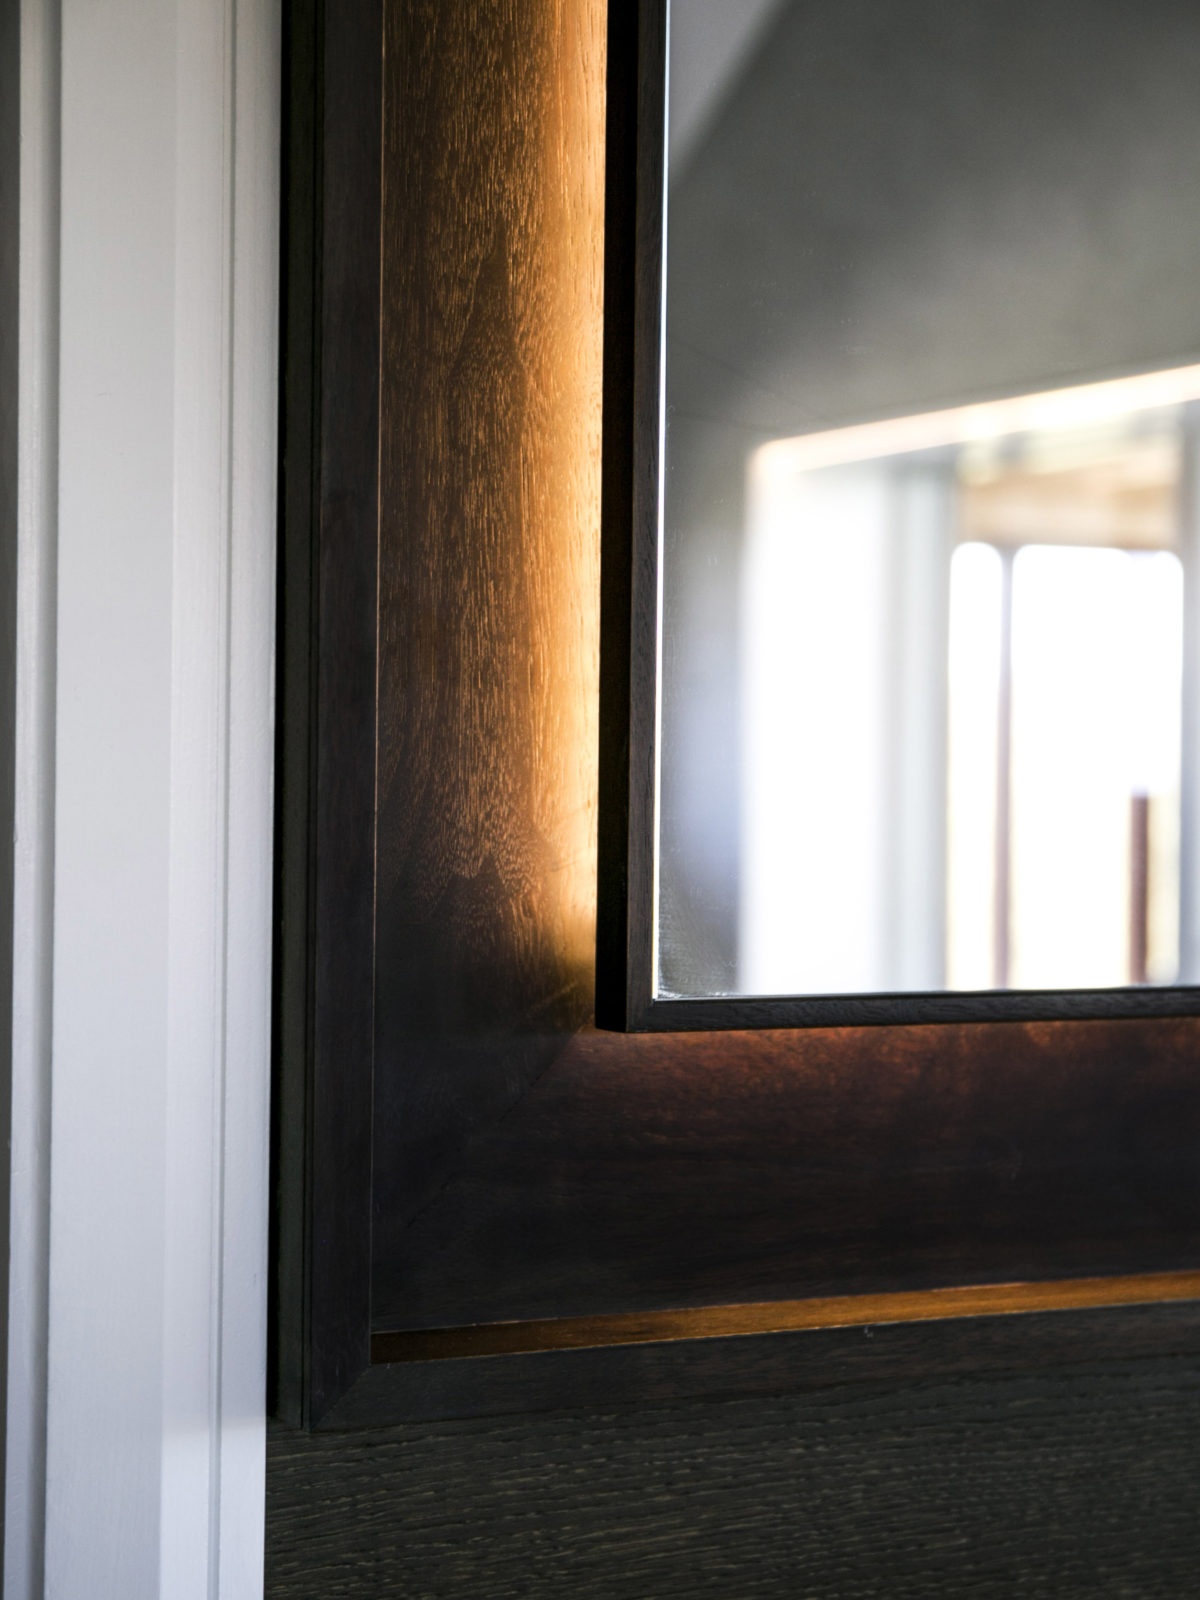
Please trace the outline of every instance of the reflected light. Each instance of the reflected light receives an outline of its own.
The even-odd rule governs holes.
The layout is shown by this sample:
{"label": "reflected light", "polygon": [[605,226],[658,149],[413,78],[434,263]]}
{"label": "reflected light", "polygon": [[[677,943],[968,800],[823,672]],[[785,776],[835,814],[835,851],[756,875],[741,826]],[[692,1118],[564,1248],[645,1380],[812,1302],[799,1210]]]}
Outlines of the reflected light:
{"label": "reflected light", "polygon": [[1200,398],[1200,364],[1071,387],[862,424],[770,442],[760,447],[751,458],[752,479],[886,457],[956,445],[964,445],[1026,433],[1048,433],[1097,425],[1134,413],[1174,406]]}
{"label": "reflected light", "polygon": [[739,935],[739,992],[766,994],[1100,987],[1180,981],[1184,574],[1180,525],[1183,403],[1200,398],[1200,367],[1190,367],[772,442],[751,457],[743,598],[742,886]]}

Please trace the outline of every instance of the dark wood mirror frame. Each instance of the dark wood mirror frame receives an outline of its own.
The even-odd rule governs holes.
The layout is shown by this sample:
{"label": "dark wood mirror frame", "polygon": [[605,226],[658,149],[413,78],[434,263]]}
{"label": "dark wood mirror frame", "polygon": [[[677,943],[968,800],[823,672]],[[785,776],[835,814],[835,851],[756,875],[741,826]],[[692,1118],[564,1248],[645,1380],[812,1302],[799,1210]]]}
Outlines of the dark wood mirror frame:
{"label": "dark wood mirror frame", "polygon": [[601,958],[626,972],[630,791],[645,758],[636,720],[624,769],[635,620],[622,640],[621,597],[645,595],[618,502],[633,481],[633,434],[605,438],[604,687],[595,661],[604,65],[609,73],[605,375],[610,396],[648,379],[630,360],[636,257],[639,50],[662,48],[658,6],[529,0],[501,9],[463,0],[354,0],[333,10],[307,0],[289,8],[283,502],[281,569],[274,1383],[280,1416],[320,1427],[785,1389],[1200,1349],[1200,1034],[1190,1017],[957,1021],[745,1030],[733,1013],[689,1012],[686,1032],[603,1032],[592,1025],[596,706],[602,706]]}

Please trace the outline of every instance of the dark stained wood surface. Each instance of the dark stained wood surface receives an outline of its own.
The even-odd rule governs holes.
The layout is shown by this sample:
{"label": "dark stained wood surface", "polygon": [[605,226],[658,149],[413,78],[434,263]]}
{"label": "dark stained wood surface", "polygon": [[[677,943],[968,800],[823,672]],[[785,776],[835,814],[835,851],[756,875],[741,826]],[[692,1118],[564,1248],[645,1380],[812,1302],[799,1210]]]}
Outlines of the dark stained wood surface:
{"label": "dark stained wood surface", "polygon": [[372,1335],[371,1364],[387,1366],[605,1348],[621,1346],[741,1339],[756,1335],[851,1329],[994,1317],[1013,1318],[1045,1313],[1160,1306],[1173,1302],[1200,1303],[1200,1270],[1178,1270],[1167,1272],[905,1290],[650,1311],[594,1314],[529,1321],[476,1323],[453,1328],[395,1330]]}
{"label": "dark stained wood surface", "polygon": [[[379,825],[373,1327],[390,1329],[1195,1265],[1200,1258],[1200,1187],[1189,1155],[1200,1135],[1200,1083],[1190,1069],[1197,1034],[1191,1022],[871,1029],[634,1038],[579,1029],[591,1005],[596,787],[600,146],[603,8],[589,0],[480,5],[389,4],[384,164]],[[610,369],[637,317],[611,305]],[[633,8],[616,8],[612,26],[628,72]]]}
{"label": "dark stained wood surface", "polygon": [[[299,207],[295,255],[316,239],[310,331],[311,410],[292,397],[285,572],[283,871],[279,1139],[280,1406],[290,1418],[338,1424],[817,1383],[864,1377],[855,1339],[776,1335],[638,1352],[607,1351],[367,1368],[369,1332],[1183,1268],[1200,1263],[1198,1025],[1189,1019],[625,1035],[592,1029],[596,869],[604,4],[596,0],[386,0],[381,225],[370,218],[379,177],[378,11],[317,15],[312,70],[318,109],[311,216]],[[1079,1313],[970,1335],[991,1362],[1062,1359],[1100,1325]],[[1194,1318],[1170,1306],[1106,1321],[1107,1353],[1190,1350]],[[884,1342],[892,1378],[936,1371],[943,1345],[893,1328]],[[307,628],[311,654],[287,644]]]}
{"label": "dark stained wood surface", "polygon": [[476,1357],[374,1364],[321,1421],[330,1430],[367,1428],[382,1421],[416,1422],[569,1409],[657,1405],[690,1397],[794,1393],[869,1382],[906,1383],[922,1377],[1033,1370],[1075,1362],[1152,1357],[1193,1359],[1200,1355],[1200,1304],[1196,1301],[1086,1310],[1073,1309],[1014,1316],[984,1316],[925,1323],[878,1323],[758,1335]]}
{"label": "dark stained wood surface", "polygon": [[479,1122],[504,1115],[590,1012],[594,937],[599,553],[598,531],[600,388],[604,6],[596,0],[390,0],[387,9],[383,284],[376,1154],[377,1260],[387,1260],[397,1235]]}
{"label": "dark stained wood surface", "polygon": [[1013,1600],[1178,1600],[1194,1592],[1200,1557],[1200,1364],[1194,1358],[1107,1362],[1015,1375],[954,1378],[897,1388],[876,1383],[809,1394],[668,1406],[640,1413],[593,1412],[304,1436],[276,1431],[268,1443],[267,1586],[269,1600],[687,1600],[698,1594],[750,1600]]}
{"label": "dark stained wood surface", "polygon": [[[268,1442],[267,1593],[271,1600],[663,1600],[709,1594],[748,1600],[933,1600],[966,1595],[1037,1600],[1177,1600],[1193,1591],[1200,1558],[1200,1370],[1186,1308],[1144,1310],[896,1329],[719,1341],[635,1351],[636,1371],[576,1358],[433,1364],[454,1380],[421,1378],[404,1397],[379,1393],[398,1369],[374,1368],[346,1395],[353,1431],[302,1435],[277,1427]],[[622,1040],[585,1033],[555,1066],[587,998],[588,971],[565,980],[565,1002],[544,1031],[529,1024],[525,995],[555,995],[559,957],[512,960],[516,910],[487,947],[487,882],[463,871],[442,898],[467,949],[448,969],[423,952],[416,978],[383,972],[422,1002],[423,1029],[395,1035],[390,1072],[414,1074],[391,1103],[414,1121],[381,1129],[380,1155],[408,1164],[397,1194],[440,1250],[459,1219],[469,1234],[445,1262],[425,1259],[376,1213],[397,1253],[391,1305],[416,1321],[476,1281],[487,1306],[545,1303],[537,1282],[543,1267],[559,1288],[574,1258],[650,1301],[662,1252],[619,1262],[627,1244],[652,1245],[660,1211],[694,1271],[727,1255],[744,1232],[744,1264],[759,1246],[768,1209],[753,1197],[764,1175],[786,1196],[790,1156],[776,1114],[793,1066],[764,1042],[718,1063],[683,1040]],[[888,1072],[886,1035],[871,1034],[839,1100],[834,1042],[809,1037],[799,1075],[811,1083],[791,1191],[803,1227],[808,1184],[849,1199],[847,1232],[922,1238],[916,1194],[891,1218],[878,1202],[848,1194],[855,1172],[909,1167],[945,1222],[974,1194],[984,1241],[1012,1226],[1007,1199],[1021,1193],[1025,1229],[1078,1178],[1082,1200],[1043,1212],[1043,1234],[1067,1236],[1094,1201],[1112,1224],[1131,1195],[1133,1219],[1191,1215],[1195,1112],[1186,1032],[1159,1053],[1153,1029],[1121,1060],[1111,1052],[1094,1093],[1072,1100],[1068,1065],[1043,1046],[1012,1055],[980,1048],[970,1089],[931,1124],[921,1113],[921,1082],[941,1092],[954,1081],[955,1051]],[[495,67],[533,15],[531,4],[403,4],[438,40],[410,33],[412,89],[458,48],[489,68],[478,80],[510,97],[518,78]],[[749,1187],[710,1245],[704,1229],[734,1193],[740,1139],[765,1140]],[[375,1428],[389,1406],[427,1418],[571,1406],[590,1410]],[[492,469],[461,442],[453,461],[432,469],[426,443],[415,465],[443,486]],[[599,15],[593,0],[545,0],[550,20]],[[451,661],[450,729],[466,718],[467,684]],[[449,98],[440,113],[454,138],[469,137],[475,109],[457,111]],[[296,1358],[328,1336],[318,1316],[293,1335]],[[1012,1146],[1022,1094],[1034,1107],[1034,1139]],[[415,501],[407,501],[426,561],[441,562]],[[351,1148],[344,1174],[368,1198],[370,1173]],[[837,1138],[849,1125],[858,1154],[839,1180]],[[707,1156],[679,1124],[695,1112],[714,1144]],[[315,1226],[303,1193],[291,1193],[295,1229]],[[464,572],[477,571],[465,534],[450,546]],[[680,1394],[741,1391],[752,1397],[681,1403]],[[439,961],[456,948],[427,911]],[[533,1265],[505,1289],[525,1236]],[[577,1092],[574,1143],[554,1155]],[[1108,1165],[1089,1178],[1085,1152],[1098,1144]],[[289,1135],[303,1158],[311,1108]],[[1021,1178],[1058,1160],[1059,1183]],[[643,1202],[628,1186],[662,1170]],[[449,157],[433,144],[422,159],[444,172]],[[425,371],[412,351],[397,357],[413,379]],[[581,222],[575,243],[587,256],[596,242]],[[594,594],[594,552],[577,570]],[[597,1133],[594,1157],[577,1140],[587,1125]],[[426,653],[441,676],[446,640]],[[336,1246],[345,1218],[322,1218]],[[508,904],[536,908],[540,890]],[[448,817],[459,804],[443,783]]]}
{"label": "dark stained wood surface", "polygon": [[476,1138],[437,1195],[376,1263],[374,1327],[418,1327],[812,1295],[1190,1267],[1200,1263],[1200,1087],[1195,1069],[1195,1023],[1181,1021],[984,1025],[745,1034],[627,1035],[580,1032],[511,1115]]}
{"label": "dark stained wood surface", "polygon": [[336,25],[325,30],[321,0],[288,7],[289,90],[285,172],[285,359],[283,381],[283,535],[280,555],[275,1078],[275,1387],[279,1409],[292,1420],[313,1420],[355,1379],[368,1360],[371,1209],[370,1181],[374,978],[375,758],[379,283],[378,269],[382,23],[380,0],[351,0],[337,8]]}

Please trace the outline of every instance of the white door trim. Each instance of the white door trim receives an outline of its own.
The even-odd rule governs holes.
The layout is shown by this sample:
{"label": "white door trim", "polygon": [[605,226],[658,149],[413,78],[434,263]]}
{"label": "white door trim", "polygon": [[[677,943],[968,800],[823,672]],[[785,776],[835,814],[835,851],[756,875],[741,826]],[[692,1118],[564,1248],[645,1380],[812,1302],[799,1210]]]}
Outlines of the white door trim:
{"label": "white door trim", "polygon": [[271,861],[279,81],[278,0],[113,0],[101,7],[22,0],[21,342],[14,1126],[5,1580],[7,1600],[254,1599],[262,1585]]}

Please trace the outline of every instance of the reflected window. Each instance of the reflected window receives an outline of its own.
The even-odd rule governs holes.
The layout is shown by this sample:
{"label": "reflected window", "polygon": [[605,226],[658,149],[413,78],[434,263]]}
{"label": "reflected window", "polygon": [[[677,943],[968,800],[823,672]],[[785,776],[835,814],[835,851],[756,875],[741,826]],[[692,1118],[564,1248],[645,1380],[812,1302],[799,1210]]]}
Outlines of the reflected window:
{"label": "reflected window", "polygon": [[741,896],[737,988],[749,994],[1088,988],[1180,981],[1181,790],[1184,623],[1181,511],[1185,435],[1200,388],[1200,369],[1186,369],[779,441],[760,448],[750,460],[742,626]]}

